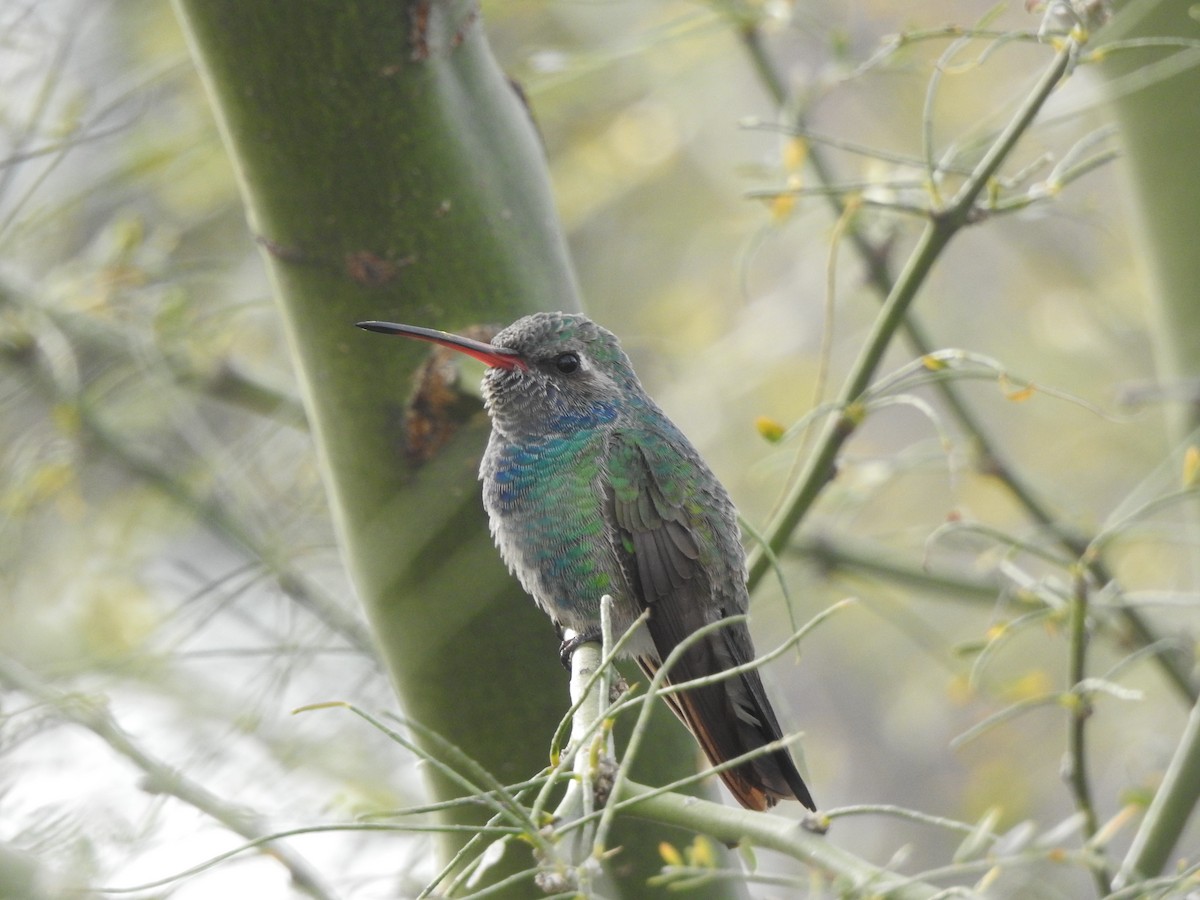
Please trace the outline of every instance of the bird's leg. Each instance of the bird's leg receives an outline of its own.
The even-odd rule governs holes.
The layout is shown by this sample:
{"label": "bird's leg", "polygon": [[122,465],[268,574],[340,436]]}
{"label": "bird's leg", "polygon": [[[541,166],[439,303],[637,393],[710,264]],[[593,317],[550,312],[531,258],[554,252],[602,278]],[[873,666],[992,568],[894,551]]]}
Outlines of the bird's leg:
{"label": "bird's leg", "polygon": [[[603,656],[601,643],[581,641],[564,659],[569,661],[571,672],[570,691],[574,709],[571,721],[571,737],[558,769],[571,769],[566,790],[551,817],[552,824],[543,829],[544,850],[534,852],[539,866],[536,882],[543,890],[561,893],[588,887],[599,875],[599,858],[592,854],[595,822],[577,827],[567,827],[593,813],[607,796],[607,789],[601,797],[599,789],[611,788],[612,776],[606,773],[616,766],[607,755],[612,752],[611,733],[602,725],[606,709],[605,692],[593,678]],[[568,641],[568,635],[564,634],[564,647]]]}
{"label": "bird's leg", "polygon": [[602,643],[602,633],[600,628],[594,628],[581,632],[576,632],[570,629],[559,626],[559,631],[561,642],[559,651],[560,661],[567,671],[572,671],[572,657],[577,649],[582,645],[588,643]]}

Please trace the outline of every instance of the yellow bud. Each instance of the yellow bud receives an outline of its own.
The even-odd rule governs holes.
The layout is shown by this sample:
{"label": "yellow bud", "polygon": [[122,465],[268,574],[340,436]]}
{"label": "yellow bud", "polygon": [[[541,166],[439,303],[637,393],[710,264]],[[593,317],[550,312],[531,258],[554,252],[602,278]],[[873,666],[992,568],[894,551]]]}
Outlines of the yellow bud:
{"label": "yellow bud", "polygon": [[697,867],[711,869],[716,867],[717,862],[711,842],[703,836],[697,835],[689,851],[692,864]]}
{"label": "yellow bud", "polygon": [[1183,465],[1183,487],[1190,488],[1200,485],[1200,448],[1196,445],[1191,445],[1185,450]]}
{"label": "yellow bud", "polygon": [[661,857],[666,865],[673,866],[684,866],[684,861],[680,853],[672,844],[665,842],[660,842],[658,849]]}
{"label": "yellow bud", "polygon": [[796,198],[794,194],[788,193],[780,193],[770,200],[769,207],[772,217],[775,222],[781,222],[790,216],[796,204]]}
{"label": "yellow bud", "polygon": [[1045,672],[1041,670],[1034,670],[1017,679],[1006,686],[1004,692],[1005,698],[1011,701],[1033,698],[1047,693],[1051,687],[1051,681]]}
{"label": "yellow bud", "polygon": [[801,168],[807,159],[808,151],[808,144],[806,140],[800,137],[793,137],[784,144],[782,151],[782,159],[785,170],[790,171],[795,171]]}
{"label": "yellow bud", "polygon": [[963,704],[972,699],[974,695],[969,678],[964,674],[959,674],[950,678],[947,687],[947,695],[950,700],[957,704]]}
{"label": "yellow bud", "polygon": [[755,419],[755,427],[761,436],[770,443],[777,443],[782,440],[786,431],[785,427],[779,421],[767,416],[760,416]]}

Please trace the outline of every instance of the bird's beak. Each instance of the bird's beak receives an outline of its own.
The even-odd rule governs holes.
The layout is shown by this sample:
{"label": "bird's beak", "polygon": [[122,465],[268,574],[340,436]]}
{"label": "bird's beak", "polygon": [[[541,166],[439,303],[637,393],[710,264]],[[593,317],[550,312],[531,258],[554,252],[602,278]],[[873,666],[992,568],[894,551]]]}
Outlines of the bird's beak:
{"label": "bird's beak", "polygon": [[469,355],[481,361],[490,367],[509,369],[527,369],[528,365],[519,352],[441,331],[416,326],[376,321],[357,322],[357,327],[374,332],[397,335],[441,345]]}

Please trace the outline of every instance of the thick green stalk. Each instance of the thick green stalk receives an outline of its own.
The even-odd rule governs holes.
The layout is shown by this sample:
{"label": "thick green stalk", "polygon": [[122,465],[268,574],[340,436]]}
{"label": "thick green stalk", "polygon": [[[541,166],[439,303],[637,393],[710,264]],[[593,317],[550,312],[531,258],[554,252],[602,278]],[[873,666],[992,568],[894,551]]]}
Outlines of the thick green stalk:
{"label": "thick green stalk", "polygon": [[[1191,400],[1172,411],[1176,440],[1186,440],[1200,424],[1200,402],[1196,387],[1200,372],[1200,257],[1195,246],[1200,229],[1200,182],[1196,177],[1196,148],[1200,146],[1200,119],[1196,98],[1200,96],[1200,67],[1196,65],[1200,28],[1188,3],[1143,1],[1124,3],[1103,39],[1116,42],[1102,67],[1119,124],[1134,211],[1135,235],[1145,267],[1158,326],[1158,368],[1165,385],[1185,388]],[[1122,866],[1119,881],[1127,885],[1162,872],[1200,798],[1200,706],[1195,705],[1159,787]],[[1196,529],[1196,509],[1191,526]]]}
{"label": "thick green stalk", "polygon": [[1200,95],[1200,25],[1190,4],[1171,0],[1125,2],[1110,28],[1101,34],[1102,43],[1128,48],[1108,50],[1100,70],[1106,77],[1112,104],[1121,128],[1120,136],[1134,214],[1134,234],[1147,275],[1157,323],[1158,370],[1167,387],[1184,387],[1189,401],[1174,411],[1177,436],[1180,441],[1200,425],[1200,400],[1196,379],[1200,379],[1200,254],[1195,253],[1196,237],[1200,232],[1200,186],[1196,178],[1196,154],[1200,141],[1200,116],[1195,99]]}
{"label": "thick green stalk", "polygon": [[[476,419],[428,462],[419,466],[403,454],[400,420],[423,349],[356,330],[358,320],[395,318],[454,329],[478,322],[506,321],[537,308],[578,308],[577,290],[554,213],[537,136],[525,108],[495,64],[471,3],[391,3],[315,0],[298,5],[255,0],[177,0],[176,6],[208,90],[239,179],[252,228],[265,251],[322,461],[346,560],[407,714],[462,747],[503,781],[518,781],[544,766],[547,742],[566,700],[551,627],[503,571],[487,533],[474,474],[487,425]],[[431,775],[435,795],[445,798],[457,792],[446,780]]]}
{"label": "thick green stalk", "polygon": [[1126,856],[1116,882],[1117,886],[1129,885],[1143,879],[1154,877],[1163,871],[1200,795],[1200,703],[1192,710],[1176,751]]}
{"label": "thick green stalk", "polygon": [[[241,185],[252,229],[263,247],[287,331],[346,560],[407,715],[455,744],[503,782],[519,782],[544,767],[550,738],[569,701],[553,628],[503,569],[488,534],[475,475],[487,428],[479,409],[451,440],[420,464],[403,453],[405,405],[414,388],[412,376],[427,349],[356,330],[357,320],[392,319],[454,330],[475,323],[506,323],[535,309],[579,309],[577,289],[551,198],[542,147],[527,109],[490,54],[475,2],[315,0],[293,5],[261,0],[174,0],[207,88]],[[670,724],[658,749],[643,760],[666,782],[690,770],[695,748],[681,728]],[[658,836],[625,836],[622,862],[637,882],[657,865]],[[463,417],[463,405],[429,395],[424,421],[435,426]],[[452,780],[425,769],[440,800],[462,793]],[[518,846],[493,873],[497,879],[530,861]],[[460,806],[448,820],[482,822],[483,814]],[[446,853],[465,840],[460,833],[447,838]]]}

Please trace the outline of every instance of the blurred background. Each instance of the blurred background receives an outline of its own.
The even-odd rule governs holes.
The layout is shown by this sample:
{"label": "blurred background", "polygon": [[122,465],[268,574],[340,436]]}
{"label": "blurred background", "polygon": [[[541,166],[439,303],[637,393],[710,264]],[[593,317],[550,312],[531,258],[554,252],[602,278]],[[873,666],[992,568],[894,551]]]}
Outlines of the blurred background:
{"label": "blurred background", "polygon": [[[17,0],[0,8],[0,660],[0,853],[39,870],[51,886],[131,887],[169,877],[241,844],[229,823],[252,820],[269,830],[325,824],[421,801],[421,776],[411,756],[345,713],[292,709],[334,699],[382,710],[395,705],[342,568],[279,323],[226,156],[169,4],[147,0]],[[880,300],[795,139],[760,73],[737,19],[758,22],[764,55],[796,97],[836,184],[875,201],[927,204],[922,137],[970,162],[981,140],[1006,123],[1052,52],[1030,41],[970,41],[948,60],[932,100],[928,87],[949,37],[914,42],[866,67],[888,35],[983,22],[990,31],[1036,31],[1041,19],[1019,2],[692,3],[630,0],[560,3],[485,2],[485,25],[503,67],[523,85],[538,123],[589,314],[620,335],[649,391],[705,454],[753,528],[766,524],[808,448],[803,428],[776,443],[762,433],[791,426],[836,392],[874,320]],[[928,385],[891,393],[904,399],[872,410],[784,565],[790,601],[772,576],[756,592],[751,623],[761,652],[838,599],[855,598],[766,674],[784,725],[801,730],[811,786],[823,807],[891,803],[1024,836],[1051,832],[1075,812],[1060,775],[1068,715],[1052,698],[1068,685],[1065,617],[1072,568],[996,478],[973,467],[974,449]],[[1169,437],[1156,378],[1152,313],[1131,241],[1119,159],[1090,173],[1049,201],[985,221],[958,238],[914,305],[934,345],[997,361],[957,387],[1004,457],[1059,521],[1088,535],[1115,528],[1106,561],[1161,635],[1191,648],[1197,620],[1188,550],[1174,506],[1130,521],[1129,514],[1178,487],[1184,459]],[[1099,697],[1089,727],[1091,775],[1102,822],[1156,783],[1187,712],[1159,670],[1104,629],[1096,632],[1090,669],[1121,688]],[[336,831],[297,838],[292,844],[344,898],[414,896],[434,871],[425,837]],[[1083,69],[1056,96],[1006,173],[1027,194],[1082,140],[1097,154],[1116,148],[1097,83]],[[914,872],[947,863],[963,835],[879,816],[838,819],[833,838],[852,852]],[[296,890],[276,861],[250,854],[156,889],[152,895],[292,897]],[[1069,897],[1091,882],[1082,868],[1033,866],[1004,872],[997,895]],[[921,225],[913,215],[868,208],[865,229],[897,272]],[[156,760],[215,795],[209,814],[155,790]],[[917,358],[897,341],[880,374],[883,379]],[[1031,707],[972,737],[972,727],[1024,700]]]}

